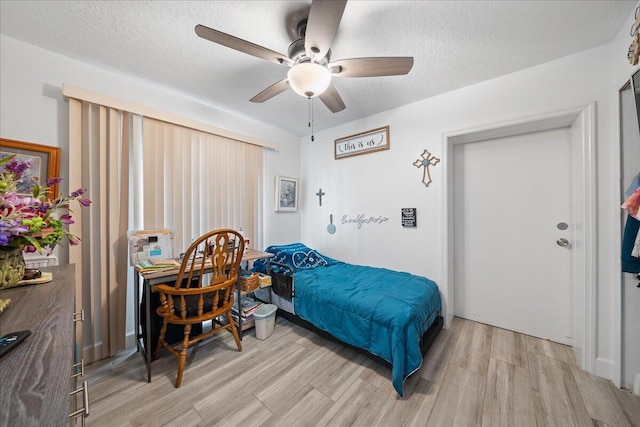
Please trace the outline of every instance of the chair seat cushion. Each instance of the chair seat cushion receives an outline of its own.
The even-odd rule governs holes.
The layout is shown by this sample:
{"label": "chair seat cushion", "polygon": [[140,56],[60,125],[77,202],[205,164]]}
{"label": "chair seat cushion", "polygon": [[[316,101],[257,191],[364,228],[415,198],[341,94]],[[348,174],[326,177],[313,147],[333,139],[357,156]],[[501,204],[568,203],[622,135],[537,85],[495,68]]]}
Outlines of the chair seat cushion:
{"label": "chair seat cushion", "polygon": [[[197,316],[199,296],[195,295],[186,297],[187,309],[187,317],[193,317]],[[208,312],[212,311],[213,305],[213,298],[216,293],[205,293],[204,296],[203,312]]]}

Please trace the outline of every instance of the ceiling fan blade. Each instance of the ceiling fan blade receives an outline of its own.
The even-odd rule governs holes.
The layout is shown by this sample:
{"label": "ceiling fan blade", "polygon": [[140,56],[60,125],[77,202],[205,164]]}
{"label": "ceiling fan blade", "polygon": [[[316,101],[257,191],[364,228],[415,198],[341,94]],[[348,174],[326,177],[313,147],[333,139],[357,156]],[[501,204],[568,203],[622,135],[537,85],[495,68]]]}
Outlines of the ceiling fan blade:
{"label": "ceiling fan blade", "polygon": [[334,75],[341,77],[371,77],[382,76],[403,75],[408,73],[412,68],[414,61],[413,57],[368,57],[364,58],[358,58],[338,60],[329,64],[330,69]]}
{"label": "ceiling fan blade", "polygon": [[200,24],[195,26],[195,31],[198,36],[213,42],[239,51],[263,59],[280,64],[291,64],[291,60],[287,56],[250,42]]}
{"label": "ceiling fan blade", "polygon": [[347,1],[345,0],[313,0],[311,6],[307,23],[305,35],[305,48],[309,57],[317,56],[322,59],[329,50],[337,32]]}
{"label": "ceiling fan blade", "polygon": [[344,110],[346,107],[342,99],[333,85],[334,84],[330,84],[328,88],[320,95],[318,96],[323,103],[334,113]]}
{"label": "ceiling fan blade", "polygon": [[281,93],[286,90],[289,86],[288,79],[284,79],[270,86],[249,100],[252,102],[261,103]]}

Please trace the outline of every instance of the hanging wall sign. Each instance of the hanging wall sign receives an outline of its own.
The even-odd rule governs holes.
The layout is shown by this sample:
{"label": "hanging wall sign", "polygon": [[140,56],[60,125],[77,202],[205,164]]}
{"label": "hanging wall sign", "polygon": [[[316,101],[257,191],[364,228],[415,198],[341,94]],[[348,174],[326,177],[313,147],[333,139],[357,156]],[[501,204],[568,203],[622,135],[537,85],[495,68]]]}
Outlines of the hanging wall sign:
{"label": "hanging wall sign", "polygon": [[417,208],[401,208],[401,222],[403,227],[417,227]]}
{"label": "hanging wall sign", "polygon": [[389,126],[386,126],[365,132],[338,139],[334,141],[335,159],[337,159],[379,151],[390,149],[389,130]]}

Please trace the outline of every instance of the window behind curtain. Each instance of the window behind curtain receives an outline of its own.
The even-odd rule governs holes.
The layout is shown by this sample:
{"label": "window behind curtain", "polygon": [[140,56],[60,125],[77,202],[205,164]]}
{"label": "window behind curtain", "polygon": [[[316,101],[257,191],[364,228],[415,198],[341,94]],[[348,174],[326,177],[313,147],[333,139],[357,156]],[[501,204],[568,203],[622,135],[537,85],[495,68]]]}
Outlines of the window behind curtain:
{"label": "window behind curtain", "polygon": [[167,228],[175,230],[175,251],[182,252],[197,237],[212,229],[225,228],[242,229],[246,237],[250,237],[254,247],[260,244],[261,226],[259,220],[262,212],[263,147],[258,146],[148,118],[143,118],[142,131],[142,157],[134,165],[134,175],[141,176],[141,200],[134,204],[141,212],[133,212],[136,222],[142,221],[141,229]]}
{"label": "window behind curtain", "polygon": [[[75,264],[76,310],[84,309],[91,321],[77,331],[77,342],[83,342],[81,356],[88,363],[114,355],[125,347],[133,347],[139,328],[134,321],[134,308],[140,297],[133,295],[133,271],[129,265],[126,231],[134,229],[170,228],[176,230],[175,251],[182,252],[194,238],[212,229],[225,227],[242,229],[256,247],[261,247],[262,230],[259,220],[262,214],[263,147],[144,117],[144,111],[135,112],[131,104],[68,87],[69,110],[69,189],[85,188],[93,202],[91,208],[74,217],[75,223],[69,225],[69,231],[81,237],[83,244],[69,247],[69,262]],[[161,112],[150,111],[162,117]]]}

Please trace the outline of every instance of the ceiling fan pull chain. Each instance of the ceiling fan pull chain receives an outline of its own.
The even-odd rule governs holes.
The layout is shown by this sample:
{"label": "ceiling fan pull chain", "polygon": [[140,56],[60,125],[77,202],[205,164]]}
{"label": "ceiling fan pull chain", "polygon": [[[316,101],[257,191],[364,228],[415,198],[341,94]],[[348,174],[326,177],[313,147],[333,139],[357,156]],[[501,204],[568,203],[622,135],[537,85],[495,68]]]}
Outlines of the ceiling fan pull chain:
{"label": "ceiling fan pull chain", "polygon": [[311,140],[313,143],[314,139],[313,120],[313,102],[311,97],[308,98],[309,102],[309,126],[311,129]]}

